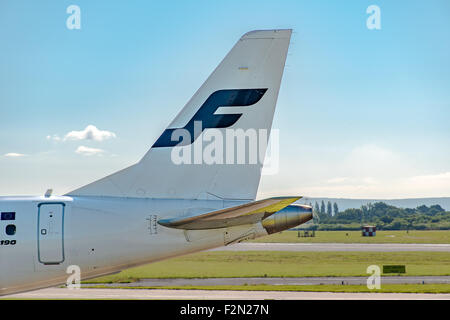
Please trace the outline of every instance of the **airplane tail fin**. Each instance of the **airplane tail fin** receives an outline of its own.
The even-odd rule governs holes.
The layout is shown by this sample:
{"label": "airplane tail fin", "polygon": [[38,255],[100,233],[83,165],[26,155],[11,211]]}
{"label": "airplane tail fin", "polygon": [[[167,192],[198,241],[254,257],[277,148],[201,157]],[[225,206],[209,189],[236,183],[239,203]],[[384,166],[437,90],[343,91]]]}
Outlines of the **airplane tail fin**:
{"label": "airplane tail fin", "polygon": [[209,77],[162,134],[143,158],[136,164],[71,192],[67,195],[76,196],[106,196],[154,198],[203,199],[228,199],[251,200],[255,199],[260,179],[267,143],[269,136],[292,30],[264,30],[245,33]]}

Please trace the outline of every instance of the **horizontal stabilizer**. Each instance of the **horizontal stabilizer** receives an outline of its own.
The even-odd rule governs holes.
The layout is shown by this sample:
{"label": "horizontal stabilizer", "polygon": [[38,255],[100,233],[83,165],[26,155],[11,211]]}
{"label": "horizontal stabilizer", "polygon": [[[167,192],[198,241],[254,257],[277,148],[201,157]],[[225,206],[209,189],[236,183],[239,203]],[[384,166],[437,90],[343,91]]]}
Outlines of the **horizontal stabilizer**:
{"label": "horizontal stabilizer", "polygon": [[300,199],[302,197],[276,197],[267,199],[256,201],[233,207],[210,212],[195,216],[170,219],[163,219],[158,221],[159,224],[166,227],[190,230],[215,229],[247,224],[252,224],[262,220],[286,207],[292,203]]}

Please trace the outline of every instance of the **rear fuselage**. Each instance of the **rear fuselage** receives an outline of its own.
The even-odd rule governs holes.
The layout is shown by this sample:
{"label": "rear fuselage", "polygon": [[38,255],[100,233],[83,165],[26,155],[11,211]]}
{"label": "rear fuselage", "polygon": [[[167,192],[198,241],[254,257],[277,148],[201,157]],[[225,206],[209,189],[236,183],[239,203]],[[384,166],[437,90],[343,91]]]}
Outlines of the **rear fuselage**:
{"label": "rear fuselage", "polygon": [[156,222],[161,218],[198,214],[241,204],[246,201],[150,199],[99,197],[5,197],[0,199],[0,212],[4,213],[0,225],[0,271],[0,294],[4,294],[64,283],[68,279],[67,267],[73,265],[80,267],[82,279],[116,272],[126,268],[175,256],[221,246],[244,239],[268,234],[260,223],[212,230],[182,230],[163,227]]}

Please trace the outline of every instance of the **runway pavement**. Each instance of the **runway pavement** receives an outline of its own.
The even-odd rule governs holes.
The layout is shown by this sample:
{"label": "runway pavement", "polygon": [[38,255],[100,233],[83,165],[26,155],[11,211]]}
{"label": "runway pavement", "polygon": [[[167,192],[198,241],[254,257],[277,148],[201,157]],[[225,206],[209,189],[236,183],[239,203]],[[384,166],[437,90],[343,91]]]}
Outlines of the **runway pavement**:
{"label": "runway pavement", "polygon": [[388,252],[411,251],[442,252],[450,252],[450,244],[402,244],[394,243],[384,244],[346,243],[239,243],[228,246],[217,248],[209,251],[314,251],[318,252],[331,251],[363,251]]}
{"label": "runway pavement", "polygon": [[[258,291],[185,290],[143,289],[117,289],[111,288],[70,290],[66,288],[48,288],[35,291],[6,296],[0,298],[29,299],[178,299],[182,300],[211,299],[233,299],[237,300],[258,299],[283,299],[294,300],[298,299],[311,300],[339,300],[346,299],[369,300],[382,300],[443,299],[450,300],[450,294],[417,294],[395,293],[346,293]],[[364,251],[387,252],[410,251],[443,252],[450,252],[450,244],[374,244],[316,243],[241,243],[215,249],[211,251],[317,251]],[[174,279],[146,279],[137,284],[142,286],[195,285],[231,285],[254,284],[283,285],[350,284],[365,284],[366,277],[339,277],[333,278],[319,277],[309,278],[266,278]],[[382,277],[382,283],[412,283],[419,284],[423,282],[428,283],[450,283],[450,277],[446,276],[408,277]]]}
{"label": "runway pavement", "polygon": [[76,290],[70,290],[66,288],[48,288],[45,289],[1,297],[9,299],[99,299],[162,299],[166,300],[170,299],[183,300],[254,300],[272,299],[281,300],[389,300],[450,300],[450,294],[418,294],[396,293],[341,293],[319,292],[289,292],[267,291],[223,291],[215,290],[211,291],[203,290],[167,290],[155,289],[151,290],[147,289],[88,289],[84,288]]}
{"label": "runway pavement", "polygon": [[[367,281],[367,277],[307,277],[285,278],[255,278],[204,278],[187,279],[183,278],[173,279],[141,279],[140,281],[129,283],[120,283],[102,284],[103,286],[114,287],[143,287],[166,286],[184,286],[188,285],[195,286],[239,285],[258,285],[262,284],[271,285],[320,285],[325,284],[366,285]],[[450,284],[450,276],[381,276],[381,284]],[[86,286],[91,286],[96,284],[86,284]]]}

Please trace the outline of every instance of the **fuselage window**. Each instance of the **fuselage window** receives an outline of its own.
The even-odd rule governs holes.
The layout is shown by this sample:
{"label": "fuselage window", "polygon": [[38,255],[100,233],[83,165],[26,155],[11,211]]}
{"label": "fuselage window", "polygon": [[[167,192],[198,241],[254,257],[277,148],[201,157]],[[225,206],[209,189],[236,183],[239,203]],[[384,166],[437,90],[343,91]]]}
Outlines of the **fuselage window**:
{"label": "fuselage window", "polygon": [[14,225],[7,225],[6,228],[6,234],[10,236],[15,235],[16,231],[16,226]]}

